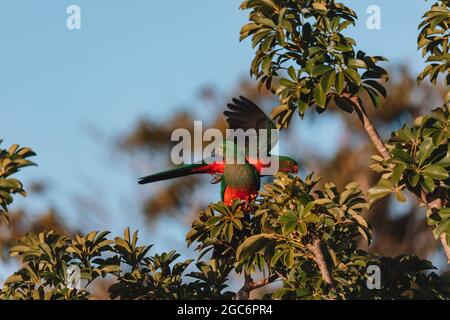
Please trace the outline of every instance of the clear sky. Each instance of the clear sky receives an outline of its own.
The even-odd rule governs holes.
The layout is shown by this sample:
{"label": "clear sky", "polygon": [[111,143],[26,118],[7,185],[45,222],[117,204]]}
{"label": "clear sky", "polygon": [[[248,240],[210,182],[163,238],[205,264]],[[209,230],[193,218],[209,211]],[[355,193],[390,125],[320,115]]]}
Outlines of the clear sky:
{"label": "clear sky", "polygon": [[[65,206],[64,200],[59,200],[61,195],[67,197],[75,192],[96,194],[98,186],[110,185],[111,190],[118,185],[129,190],[139,192],[135,181],[119,167],[108,167],[109,154],[86,132],[86,127],[94,127],[110,135],[119,134],[128,128],[141,116],[157,119],[168,117],[173,110],[196,101],[199,88],[206,84],[217,87],[226,92],[232,89],[237,80],[247,75],[252,55],[250,43],[238,41],[240,27],[246,22],[247,14],[238,10],[240,0],[133,0],[129,1],[109,0],[1,0],[0,5],[0,101],[1,115],[0,136],[5,140],[5,144],[16,143],[33,147],[37,151],[39,168],[27,169],[23,176],[24,182],[49,178],[58,187],[49,199],[56,206]],[[384,55],[395,63],[407,63],[414,70],[418,70],[422,64],[416,49],[417,26],[419,19],[430,3],[420,0],[353,0],[344,2],[356,10],[360,18],[356,29],[349,32],[356,39],[360,48],[371,55]],[[382,9],[382,30],[369,31],[366,27],[366,10],[369,5],[377,5]],[[80,5],[82,29],[70,31],[66,27],[66,8],[72,4]],[[118,226],[109,226],[107,220],[97,222],[96,228],[109,228],[118,233],[127,225],[139,227],[140,222],[124,212],[118,219]],[[21,199],[16,205],[26,204]]]}

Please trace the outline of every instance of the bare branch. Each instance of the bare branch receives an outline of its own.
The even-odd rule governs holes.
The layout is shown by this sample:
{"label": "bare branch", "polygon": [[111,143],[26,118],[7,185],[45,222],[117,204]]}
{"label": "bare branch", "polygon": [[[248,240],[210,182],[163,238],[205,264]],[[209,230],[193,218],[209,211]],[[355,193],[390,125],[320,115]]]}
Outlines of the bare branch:
{"label": "bare branch", "polygon": [[236,300],[249,300],[250,293],[254,290],[264,286],[275,281],[278,277],[279,276],[275,273],[268,277],[255,282],[252,279],[249,273],[245,272],[244,275],[245,279],[244,286],[240,289],[236,295]]}
{"label": "bare branch", "polygon": [[450,264],[450,247],[448,243],[447,244],[446,235],[445,233],[442,233],[440,237],[441,242],[448,260],[447,261],[448,264]]}
{"label": "bare branch", "polygon": [[383,158],[387,160],[391,157],[388,151],[384,142],[381,138],[376,129],[369,118],[362,103],[360,97],[353,96],[348,98],[353,102],[354,106],[359,118],[362,123],[367,134],[378,151]]}
{"label": "bare branch", "polygon": [[[354,96],[350,96],[347,94],[343,94],[353,102],[354,106],[359,118],[363,125],[366,132],[374,145],[382,157],[387,160],[390,156],[385,144],[378,133],[376,129],[367,115],[361,100],[359,97]],[[442,207],[443,203],[443,197],[439,196],[437,197],[432,194],[421,195],[422,202],[427,205],[430,210],[436,210]],[[445,253],[448,259],[448,263],[450,264],[450,247],[446,240],[446,235],[442,234],[440,238]]]}
{"label": "bare branch", "polygon": [[[434,195],[435,198],[433,198],[433,195],[426,195],[421,198],[424,198],[424,201],[432,212],[440,209],[443,205],[442,197],[439,194],[439,190],[437,187],[437,192],[434,192],[438,194],[439,195]],[[450,247],[446,239],[446,234],[445,232],[440,235],[440,240],[447,258],[447,263],[450,264]]]}
{"label": "bare branch", "polygon": [[328,284],[332,286],[333,286],[332,278],[325,260],[322,250],[320,246],[320,239],[316,239],[312,244],[308,244],[307,247],[313,254],[314,255],[314,259],[318,266],[322,276],[323,280]]}

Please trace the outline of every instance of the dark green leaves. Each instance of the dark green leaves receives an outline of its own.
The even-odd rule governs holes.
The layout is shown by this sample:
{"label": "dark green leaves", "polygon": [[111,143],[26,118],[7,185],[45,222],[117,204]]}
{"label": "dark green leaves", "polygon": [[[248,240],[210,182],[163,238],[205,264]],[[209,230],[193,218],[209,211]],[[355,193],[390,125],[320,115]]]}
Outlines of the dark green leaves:
{"label": "dark green leaves", "polygon": [[437,165],[429,165],[431,166],[427,166],[423,171],[424,176],[428,176],[436,180],[443,180],[449,177],[448,171],[445,169]]}
{"label": "dark green leaves", "polygon": [[396,148],[391,152],[394,160],[400,163],[405,164],[413,164],[413,159],[409,153],[401,149]]}
{"label": "dark green leaves", "polygon": [[434,4],[423,16],[423,20],[419,26],[420,30],[418,38],[418,47],[421,49],[423,57],[427,56],[427,62],[430,62],[419,75],[417,79],[419,83],[428,77],[432,83],[436,83],[440,74],[444,75],[446,80],[446,84],[450,85],[450,79],[448,75],[450,68],[450,55],[448,51],[449,45],[449,41],[448,26],[450,22],[450,6],[445,0]]}
{"label": "dark green leaves", "polygon": [[418,153],[417,154],[418,162],[418,166],[420,167],[424,164],[425,160],[429,158],[435,147],[433,143],[432,138],[428,137],[430,138],[427,138],[420,144]]}
{"label": "dark green leaves", "polygon": [[[381,81],[387,80],[387,72],[376,64],[386,59],[377,56],[371,57],[360,51],[355,50],[355,41],[341,33],[348,27],[354,24],[356,16],[352,10],[340,3],[321,1],[311,1],[299,3],[295,1],[278,2],[280,1],[245,1],[241,8],[250,10],[250,22],[241,29],[241,39],[252,36],[252,44],[256,51],[251,67],[251,74],[259,80],[259,85],[276,92],[282,105],[287,105],[290,110],[297,110],[302,118],[309,107],[315,106],[318,113],[326,110],[334,95],[359,96],[361,87],[365,90],[377,107],[381,97],[387,95]],[[275,118],[279,127],[286,127],[291,119],[292,111],[288,111]],[[351,112],[348,104],[338,103],[339,107],[346,112]]]}
{"label": "dark green leaves", "polygon": [[[11,249],[12,255],[22,256],[25,266],[9,278],[0,292],[0,299],[89,299],[88,284],[99,278],[108,275],[114,282],[109,288],[109,295],[111,299],[208,299],[222,297],[230,297],[230,293],[223,291],[230,268],[226,266],[219,266],[213,262],[196,264],[199,271],[186,274],[187,267],[191,264],[192,260],[176,262],[180,255],[173,251],[151,256],[147,254],[152,246],[138,246],[137,242],[138,238],[136,231],[131,235],[128,227],[124,232],[123,237],[117,237],[113,240],[106,239],[108,232],[90,232],[85,237],[77,236],[72,239],[60,236],[52,232],[36,234],[29,234],[21,239],[19,243]],[[81,270],[81,276],[84,281],[83,288],[68,288],[68,267],[74,267]],[[185,276],[196,278],[195,282],[184,283]]]}
{"label": "dark green leaves", "polygon": [[339,96],[340,95],[336,95],[334,96],[334,100],[335,102],[337,107],[348,113],[352,113],[354,110],[354,106],[352,102],[348,98]]}
{"label": "dark green leaves", "polygon": [[28,166],[34,165],[35,164],[27,159],[36,155],[30,148],[21,148],[15,143],[6,150],[0,148],[0,226],[2,221],[8,223],[8,218],[7,214],[9,205],[13,202],[13,194],[19,194],[25,197],[26,193],[20,181],[9,177],[16,173],[21,169]]}
{"label": "dark green leaves", "polygon": [[390,180],[386,179],[381,179],[376,186],[370,189],[369,188],[368,195],[371,203],[374,203],[380,200],[393,193],[395,193],[396,189],[396,187]]}
{"label": "dark green leaves", "polygon": [[254,255],[263,248],[275,238],[272,235],[268,234],[260,234],[249,237],[245,240],[238,249],[236,253],[236,259],[239,259],[238,260],[247,258],[250,255]]}
{"label": "dark green leaves", "polygon": [[320,84],[316,86],[314,93],[315,103],[320,107],[324,108],[326,105],[326,94],[322,86]]}
{"label": "dark green leaves", "polygon": [[[371,204],[391,194],[395,194],[398,200],[402,202],[406,200],[403,191],[408,190],[414,194],[418,199],[435,198],[438,191],[447,190],[450,186],[449,173],[450,155],[449,151],[450,137],[448,130],[450,126],[450,114],[448,106],[444,106],[433,111],[431,116],[425,116],[417,119],[412,127],[405,126],[392,134],[389,147],[392,157],[387,160],[376,158],[377,163],[371,167],[382,175],[377,185],[369,190],[369,196]],[[434,226],[434,232],[436,236],[448,231],[447,221],[435,213],[428,213],[427,218],[428,223]]]}

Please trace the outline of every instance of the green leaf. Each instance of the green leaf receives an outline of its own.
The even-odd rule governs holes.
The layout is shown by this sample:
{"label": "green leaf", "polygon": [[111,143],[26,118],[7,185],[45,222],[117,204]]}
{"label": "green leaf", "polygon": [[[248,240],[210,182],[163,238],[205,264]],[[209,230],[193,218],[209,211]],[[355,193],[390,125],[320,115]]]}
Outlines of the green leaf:
{"label": "green leaf", "polygon": [[294,250],[290,249],[292,250],[288,250],[286,254],[284,256],[284,261],[285,263],[288,268],[292,268],[292,267],[294,263]]}
{"label": "green leaf", "polygon": [[410,142],[414,140],[414,136],[411,130],[408,126],[405,125],[404,127],[396,132],[396,137],[400,138],[402,142]]}
{"label": "green leaf", "polygon": [[423,170],[423,172],[424,174],[436,180],[443,180],[448,178],[449,176],[449,174],[446,169],[443,168],[437,165],[431,165],[427,167]]}
{"label": "green leaf", "polygon": [[313,76],[317,77],[322,75],[330,71],[334,71],[334,69],[332,67],[320,64],[313,67],[311,71],[312,76]]}
{"label": "green leaf", "polygon": [[262,70],[266,75],[270,75],[272,66],[272,58],[271,56],[267,56],[263,61],[262,66]]}
{"label": "green leaf", "polygon": [[321,85],[325,93],[328,93],[333,85],[336,77],[336,74],[334,70],[333,70],[324,74],[321,79]]}
{"label": "green leaf", "polygon": [[301,94],[298,100],[297,101],[298,110],[300,114],[301,115],[303,116],[309,106],[310,101],[311,97],[309,94]]}
{"label": "green leaf", "polygon": [[343,72],[339,72],[335,81],[335,87],[338,94],[341,94],[344,88],[345,84],[345,76]]}
{"label": "green leaf", "polygon": [[429,137],[423,141],[420,145],[419,147],[419,151],[417,154],[418,159],[418,163],[419,167],[422,166],[422,165],[425,161],[430,156],[434,149],[434,146],[433,141],[431,137]]}
{"label": "green leaf", "polygon": [[270,28],[275,29],[277,28],[276,24],[270,19],[261,17],[256,19],[255,18],[255,22],[259,24]]}
{"label": "green leaf", "polygon": [[416,187],[420,179],[420,175],[417,173],[412,173],[408,175],[408,181],[412,187]]}
{"label": "green leaf", "polygon": [[293,221],[289,222],[288,222],[284,224],[283,224],[282,228],[282,232],[285,236],[286,235],[290,233],[297,227],[298,223],[297,221]]}
{"label": "green leaf", "polygon": [[358,230],[359,232],[363,237],[366,241],[369,241],[369,235],[364,228],[360,227],[358,227]]}
{"label": "green leaf", "polygon": [[435,188],[435,184],[433,179],[432,178],[428,176],[424,176],[424,180],[422,185],[425,189],[425,190],[429,192],[433,192]]}
{"label": "green leaf", "polygon": [[13,189],[13,190],[22,188],[22,186],[21,182],[15,179],[0,179],[0,188],[7,189]]}
{"label": "green leaf", "polygon": [[413,164],[414,162],[410,154],[400,149],[396,148],[391,152],[395,159],[397,159],[406,164]]}
{"label": "green leaf", "polygon": [[315,89],[314,94],[316,104],[320,107],[325,107],[326,103],[326,95],[321,85],[319,84],[318,84]]}
{"label": "green leaf", "polygon": [[438,224],[438,225],[433,231],[433,235],[434,235],[436,239],[438,239],[442,233],[450,231],[450,219],[448,219],[444,221]]}
{"label": "green leaf", "polygon": [[342,110],[348,113],[352,113],[354,110],[354,106],[350,99],[346,98],[347,97],[342,97],[338,95],[334,95],[334,100],[336,104],[336,106],[340,108]]}
{"label": "green leaf", "polygon": [[15,283],[19,283],[23,281],[23,279],[21,275],[12,275],[10,276],[5,280],[4,285],[14,284]]}
{"label": "green leaf", "polygon": [[354,68],[366,68],[367,66],[365,62],[363,60],[359,59],[349,59],[348,66]]}
{"label": "green leaf", "polygon": [[10,155],[14,154],[19,147],[19,145],[18,144],[14,144],[10,146],[8,150],[8,152]]}
{"label": "green leaf", "polygon": [[258,252],[273,240],[273,235],[269,234],[259,234],[250,237],[245,240],[239,247],[236,254],[236,259],[239,260],[248,256],[249,255],[253,255]]}
{"label": "green leaf", "polygon": [[120,266],[118,265],[111,265],[101,268],[101,271],[105,273],[109,273],[120,272],[121,270]]}
{"label": "green leaf", "polygon": [[392,173],[392,175],[390,179],[394,185],[398,185],[403,176],[403,173],[407,166],[400,164],[396,166]]}
{"label": "green leaf", "polygon": [[326,5],[323,3],[316,2],[312,4],[313,8],[320,11],[326,11],[328,10]]}
{"label": "green leaf", "polygon": [[286,43],[286,37],[284,32],[285,31],[281,29],[279,30],[278,30],[276,34],[277,42],[278,42],[280,46],[284,47]]}
{"label": "green leaf", "polygon": [[231,241],[233,237],[233,225],[232,223],[228,223],[225,228],[224,231],[225,229],[225,239],[228,241],[226,242],[231,242]]}
{"label": "green leaf", "polygon": [[387,93],[386,90],[383,85],[381,85],[378,81],[372,80],[365,80],[364,83],[364,85],[369,86],[374,89],[380,94],[384,97],[386,97]]}
{"label": "green leaf", "polygon": [[210,234],[211,236],[211,238],[215,239],[217,238],[219,234],[222,230],[224,228],[225,224],[221,223],[222,224],[219,224],[213,227]]}
{"label": "green leaf", "polygon": [[356,220],[358,223],[360,225],[366,228],[368,228],[368,224],[366,220],[360,215],[353,215],[352,218]]}
{"label": "green leaf", "polygon": [[221,221],[222,219],[222,217],[218,216],[214,216],[207,220],[206,224],[205,224],[207,228],[211,228],[213,226],[217,224],[217,222]]}
{"label": "green leaf", "polygon": [[372,204],[378,201],[395,192],[395,187],[389,180],[385,179],[381,179],[378,184],[378,185],[368,190],[368,196],[370,200],[370,204]]}
{"label": "green leaf", "polygon": [[303,223],[298,224],[298,232],[299,232],[301,236],[305,236],[307,233],[308,232],[306,223],[302,222]]}
{"label": "green leaf", "polygon": [[361,77],[358,72],[355,69],[349,68],[345,70],[344,71],[345,75],[349,78],[348,79],[356,85],[360,85],[361,81]]}
{"label": "green leaf", "polygon": [[280,250],[276,252],[271,259],[270,264],[272,267],[276,265],[276,264],[279,260],[285,253],[285,252]]}
{"label": "green leaf", "polygon": [[277,222],[281,224],[293,222],[297,222],[298,221],[298,217],[297,216],[294,212],[290,210],[286,210],[286,212],[278,218]]}
{"label": "green leaf", "polygon": [[291,66],[290,68],[289,66],[288,73],[292,80],[293,79],[294,81],[298,81],[297,72],[296,74],[295,68]]}

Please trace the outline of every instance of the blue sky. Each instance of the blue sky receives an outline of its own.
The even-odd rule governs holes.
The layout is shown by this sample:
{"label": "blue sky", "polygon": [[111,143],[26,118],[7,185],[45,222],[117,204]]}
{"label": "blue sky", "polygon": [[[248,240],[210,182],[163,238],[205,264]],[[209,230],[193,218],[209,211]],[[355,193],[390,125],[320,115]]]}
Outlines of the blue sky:
{"label": "blue sky", "polygon": [[[222,92],[229,92],[240,78],[247,76],[252,52],[249,42],[238,43],[239,29],[246,22],[247,14],[238,10],[240,0],[169,0],[165,1],[147,0],[120,1],[116,0],[9,0],[0,2],[0,105],[2,118],[0,134],[6,144],[17,143],[33,147],[37,151],[39,168],[28,169],[21,176],[25,182],[49,178],[56,187],[47,200],[55,206],[74,213],[67,217],[71,222],[85,227],[109,229],[119,233],[124,226],[139,227],[142,223],[131,200],[115,208],[114,224],[107,218],[83,224],[84,216],[75,210],[68,199],[73,193],[90,194],[100,193],[96,186],[106,186],[102,196],[106,199],[114,198],[120,190],[135,194],[143,193],[124,166],[109,163],[111,158],[107,151],[86,132],[87,127],[97,128],[109,135],[119,134],[127,129],[142,115],[155,120],[168,117],[173,110],[198,101],[198,90],[206,84],[219,88]],[[384,55],[395,63],[407,63],[415,72],[423,65],[416,49],[417,26],[420,17],[429,5],[426,1],[393,0],[343,1],[356,10],[360,18],[357,27],[348,33],[358,41],[359,48],[371,55]],[[82,30],[69,31],[66,27],[66,9],[71,3],[81,7]],[[380,5],[382,17],[382,30],[371,31],[365,28],[368,5]],[[317,138],[317,131],[309,128],[305,132],[305,140]],[[18,200],[16,206],[26,205],[26,200]]]}

